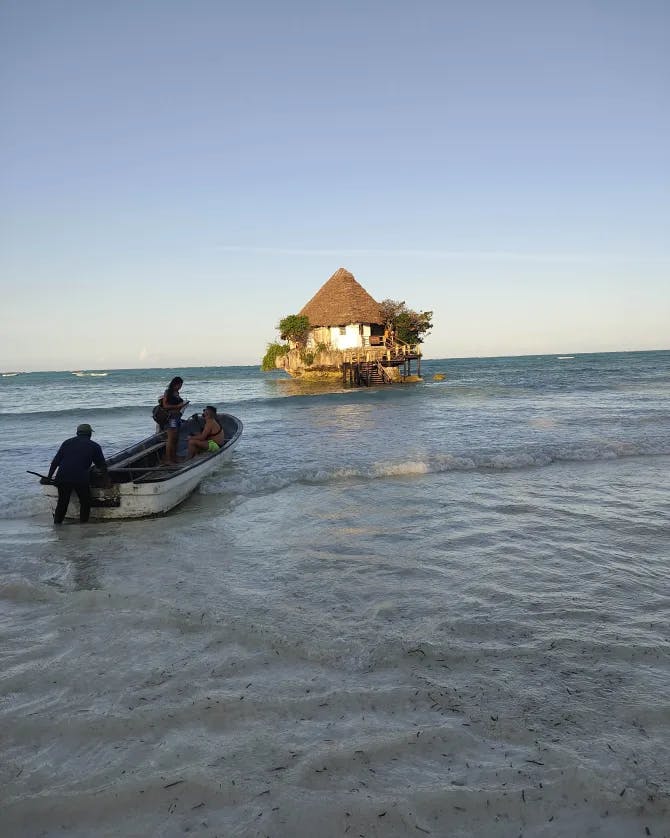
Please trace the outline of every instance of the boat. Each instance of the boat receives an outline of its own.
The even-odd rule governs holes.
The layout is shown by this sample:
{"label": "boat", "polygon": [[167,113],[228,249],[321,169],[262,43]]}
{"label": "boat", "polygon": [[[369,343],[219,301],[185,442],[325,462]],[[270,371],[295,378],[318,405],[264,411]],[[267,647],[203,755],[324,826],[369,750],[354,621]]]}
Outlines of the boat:
{"label": "boat", "polygon": [[93,372],[77,371],[73,371],[72,374],[79,377],[104,377],[109,374],[106,372]]}
{"label": "boat", "polygon": [[[106,460],[109,480],[94,467],[91,472],[92,505],[90,519],[94,520],[139,518],[163,515],[176,507],[192,494],[204,478],[216,470],[228,460],[243,431],[242,421],[230,414],[218,413],[217,420],[225,432],[225,443],[216,453],[207,452],[174,464],[163,464],[162,459],[165,452],[166,431],[159,431],[130,447],[115,454]],[[188,435],[201,431],[203,419],[195,413],[191,418],[182,422],[177,447],[178,459],[187,455]],[[42,477],[42,489],[54,509],[58,496],[55,481]],[[79,502],[73,491],[66,518],[79,519]]]}

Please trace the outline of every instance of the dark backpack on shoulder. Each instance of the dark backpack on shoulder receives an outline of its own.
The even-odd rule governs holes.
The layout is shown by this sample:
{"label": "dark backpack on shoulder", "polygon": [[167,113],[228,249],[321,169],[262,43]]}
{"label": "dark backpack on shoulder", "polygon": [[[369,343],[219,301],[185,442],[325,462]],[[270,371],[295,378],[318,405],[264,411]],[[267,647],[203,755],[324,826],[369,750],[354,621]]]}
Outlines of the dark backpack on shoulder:
{"label": "dark backpack on shoulder", "polygon": [[168,411],[163,407],[161,403],[162,399],[159,399],[158,404],[153,408],[152,412],[152,416],[154,420],[162,430],[167,423],[170,415]]}

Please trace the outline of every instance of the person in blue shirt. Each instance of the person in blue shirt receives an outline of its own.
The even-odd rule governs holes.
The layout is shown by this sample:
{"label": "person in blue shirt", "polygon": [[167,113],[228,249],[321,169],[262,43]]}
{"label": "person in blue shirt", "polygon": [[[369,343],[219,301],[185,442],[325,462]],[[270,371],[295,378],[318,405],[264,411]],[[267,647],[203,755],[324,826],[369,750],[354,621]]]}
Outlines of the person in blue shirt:
{"label": "person in blue shirt", "polygon": [[58,489],[58,500],[54,515],[54,523],[59,524],[64,520],[73,490],[77,493],[80,505],[80,522],[85,523],[89,520],[91,504],[90,477],[90,468],[93,463],[107,476],[107,467],[101,446],[90,439],[93,431],[89,424],[80,424],[77,428],[77,435],[64,441],[53,459],[48,472],[48,479],[51,479],[56,471],[55,483]]}

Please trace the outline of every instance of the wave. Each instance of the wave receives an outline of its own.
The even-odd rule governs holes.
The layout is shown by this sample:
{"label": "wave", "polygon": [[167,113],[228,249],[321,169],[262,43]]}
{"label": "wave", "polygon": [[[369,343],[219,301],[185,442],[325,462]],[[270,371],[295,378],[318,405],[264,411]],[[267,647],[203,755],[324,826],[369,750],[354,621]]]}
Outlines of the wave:
{"label": "wave", "polygon": [[[406,396],[407,392],[358,389],[315,394],[297,394],[291,393],[274,396],[247,396],[228,398],[219,400],[220,410],[242,416],[244,412],[255,408],[275,406],[290,400],[291,402],[313,404],[317,401],[334,399],[339,404],[346,404],[368,397],[378,400],[395,396]],[[133,412],[146,412],[149,417],[157,401],[153,400],[149,403],[84,405],[54,409],[34,407],[29,411],[13,410],[15,411],[0,410],[0,420],[9,419],[39,417],[40,420],[44,419],[85,414],[120,414],[127,415]],[[209,397],[205,399],[191,399],[192,405],[206,404],[213,399]],[[187,416],[194,412],[189,410]]]}
{"label": "wave", "polygon": [[123,415],[139,411],[145,411],[151,422],[151,411],[155,403],[144,405],[104,406],[79,406],[75,408],[66,408],[54,410],[46,409],[42,410],[22,411],[10,412],[6,411],[0,412],[0,421],[19,418],[27,419],[38,417],[40,420],[67,416],[77,416],[82,414],[111,413]]}
{"label": "wave", "polygon": [[72,374],[78,377],[105,377],[109,374],[106,372],[91,372],[77,371],[73,371]]}
{"label": "wave", "polygon": [[[294,485],[326,486],[344,483],[366,483],[416,478],[453,472],[507,473],[516,471],[547,468],[560,463],[593,463],[640,458],[670,457],[670,444],[657,446],[620,443],[607,445],[583,445],[572,448],[558,447],[552,450],[451,454],[436,454],[432,456],[375,463],[327,467],[316,469],[307,467],[291,469],[283,468],[268,471],[261,462],[256,470],[242,458],[238,464],[206,478],[199,488],[199,494],[225,496],[230,509],[250,498],[274,495]],[[0,520],[9,520],[15,518],[50,517],[43,498],[27,481],[22,489],[0,501]]]}
{"label": "wave", "polygon": [[490,473],[543,468],[562,463],[593,462],[602,462],[640,457],[670,457],[670,445],[658,448],[621,443],[620,445],[598,446],[583,446],[572,449],[561,448],[551,451],[538,451],[502,452],[485,454],[457,455],[444,454],[422,459],[413,459],[369,465],[349,466],[319,469],[315,471],[299,470],[292,473],[281,472],[272,474],[262,473],[246,476],[237,473],[213,477],[200,487],[201,494],[228,494],[240,496],[259,496],[273,494],[295,484],[314,485],[326,485],[346,481],[365,482],[417,477],[450,472],[478,472]]}
{"label": "wave", "polygon": [[365,479],[383,479],[401,477],[408,477],[456,471],[471,471],[494,472],[547,467],[555,463],[568,462],[594,462],[645,456],[670,456],[670,446],[664,449],[654,451],[626,444],[621,446],[603,447],[583,447],[570,450],[559,450],[551,452],[526,452],[487,454],[475,454],[468,456],[440,455],[424,460],[410,460],[374,465],[370,468],[336,469],[329,474],[318,473],[313,476],[304,478],[302,482],[311,483],[329,482],[350,477]]}

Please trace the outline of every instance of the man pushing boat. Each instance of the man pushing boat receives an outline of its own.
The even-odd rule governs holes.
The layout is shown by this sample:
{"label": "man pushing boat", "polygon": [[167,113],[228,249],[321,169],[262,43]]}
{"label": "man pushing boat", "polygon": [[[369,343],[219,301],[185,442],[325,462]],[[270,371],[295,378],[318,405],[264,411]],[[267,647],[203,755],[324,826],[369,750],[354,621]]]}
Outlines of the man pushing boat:
{"label": "man pushing boat", "polygon": [[80,522],[85,523],[89,521],[91,505],[90,468],[94,463],[103,474],[107,476],[107,465],[100,445],[91,439],[93,430],[89,424],[85,423],[77,427],[76,436],[64,441],[53,459],[48,472],[47,481],[51,481],[57,469],[55,481],[58,491],[58,500],[54,514],[54,524],[61,524],[66,515],[72,491],[76,492],[80,505]]}

